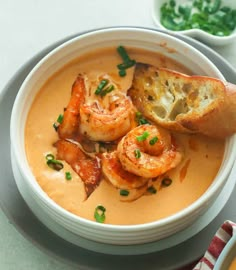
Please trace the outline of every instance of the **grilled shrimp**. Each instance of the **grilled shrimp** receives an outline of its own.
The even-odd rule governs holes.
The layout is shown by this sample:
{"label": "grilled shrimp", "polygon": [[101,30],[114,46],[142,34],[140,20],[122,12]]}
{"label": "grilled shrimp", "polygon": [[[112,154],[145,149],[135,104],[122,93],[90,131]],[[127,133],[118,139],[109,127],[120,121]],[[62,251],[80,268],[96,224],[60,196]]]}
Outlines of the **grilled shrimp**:
{"label": "grilled shrimp", "polygon": [[153,178],[163,174],[169,170],[176,167],[180,162],[182,158],[182,154],[181,150],[174,145],[172,137],[170,133],[166,130],[157,127],[153,125],[142,125],[135,128],[126,134],[119,143],[117,148],[118,156],[123,168],[127,171],[136,175],[147,178]]}
{"label": "grilled shrimp", "polygon": [[[113,93],[109,93],[106,97],[99,97],[87,92],[86,91],[85,79],[83,75],[79,75],[73,85],[70,101],[64,113],[63,120],[58,129],[58,134],[61,139],[66,139],[66,138],[79,140],[82,135],[93,141],[113,141],[123,136],[131,129],[133,112],[133,106],[130,98],[117,90]],[[88,94],[93,96],[93,102],[89,99]]]}
{"label": "grilled shrimp", "polygon": [[114,151],[110,153],[104,153],[102,156],[102,172],[111,183],[111,184],[117,188],[122,189],[127,189],[127,190],[131,189],[138,188],[145,185],[148,181],[151,178],[146,178],[138,176],[127,171],[123,169],[117,154],[117,151]]}
{"label": "grilled shrimp", "polygon": [[66,161],[79,176],[84,183],[87,197],[89,197],[99,184],[101,179],[101,170],[100,161],[97,157],[93,158],[87,155],[82,151],[78,145],[70,141],[63,140],[58,140],[55,144],[56,149],[57,147],[57,158]]}
{"label": "grilled shrimp", "polygon": [[81,105],[85,102],[85,84],[83,76],[80,74],[75,81],[72,86],[71,97],[68,105],[64,113],[62,123],[59,125],[58,130],[58,134],[61,139],[72,138],[76,138],[74,137],[78,134],[79,128],[79,117],[80,113],[79,109]]}
{"label": "grilled shrimp", "polygon": [[87,136],[90,140],[97,141],[113,141],[121,137],[127,133],[131,129],[132,119],[132,104],[129,98],[122,96],[117,99],[112,103],[110,105],[110,109],[105,109],[100,106],[97,102],[90,105],[85,104],[81,106],[80,111],[80,129],[81,133]]}
{"label": "grilled shrimp", "polygon": [[127,196],[120,196],[120,200],[123,201],[132,201],[137,199],[143,195],[147,190],[150,179],[151,178],[146,178],[138,176],[127,171],[123,169],[117,154],[117,150],[109,153],[103,153],[101,158],[102,160],[102,170],[103,174],[110,183],[115,187],[120,190],[124,190],[129,193],[128,194]]}

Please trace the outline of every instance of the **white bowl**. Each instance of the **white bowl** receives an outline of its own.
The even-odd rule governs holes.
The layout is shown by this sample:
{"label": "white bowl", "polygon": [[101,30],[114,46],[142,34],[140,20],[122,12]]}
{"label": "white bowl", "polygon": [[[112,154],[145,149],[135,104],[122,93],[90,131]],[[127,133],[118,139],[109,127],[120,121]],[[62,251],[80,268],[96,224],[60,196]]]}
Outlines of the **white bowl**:
{"label": "white bowl", "polygon": [[229,268],[234,258],[235,260],[236,258],[236,235],[234,235],[229,241],[224,248],[216,262],[215,267],[214,265],[214,270],[229,270]]}
{"label": "white bowl", "polygon": [[[201,53],[189,45],[182,41],[163,33],[148,29],[130,28],[124,28],[111,28],[94,31],[76,37],[61,45],[51,52],[39,62],[27,77],[21,87],[14,103],[11,120],[11,139],[13,172],[15,167],[19,173],[15,173],[16,178],[23,178],[23,188],[19,188],[22,195],[25,200],[39,219],[44,223],[42,215],[47,216],[48,221],[50,219],[72,233],[94,241],[116,245],[127,245],[148,243],[162,239],[182,230],[192,224],[202,215],[206,212],[215,201],[226,182],[234,161],[236,152],[236,144],[235,137],[232,137],[227,140],[223,161],[220,169],[212,184],[204,194],[192,204],[188,207],[169,217],[156,221],[139,225],[113,225],[97,223],[77,216],[67,211],[58,205],[45,194],[34,177],[27,160],[24,139],[25,124],[28,113],[34,99],[42,85],[46,82],[49,77],[68,63],[73,59],[78,58],[80,55],[95,49],[110,46],[116,46],[121,43],[126,45],[150,50],[159,52],[179,62],[183,62],[189,68],[197,74],[201,74],[224,79],[219,70]],[[30,197],[37,202],[37,206],[33,207],[27,197]],[[25,192],[21,192],[24,188],[30,196],[26,196]],[[168,49],[173,47],[175,51]],[[40,214],[37,215],[40,208]]]}
{"label": "white bowl", "polygon": [[[236,27],[234,30],[229,36],[224,36],[222,37],[213,35],[204,31],[200,29],[191,29],[180,31],[173,31],[166,28],[161,24],[160,20],[161,16],[160,9],[162,5],[168,1],[169,0],[154,0],[153,2],[152,13],[152,17],[154,21],[158,28],[163,29],[169,32],[170,33],[177,33],[185,35],[194,38],[212,46],[222,46],[230,43],[236,40]],[[236,9],[236,1],[232,0],[225,0],[223,1],[222,1],[224,5],[225,6]],[[186,1],[182,0],[180,0],[176,2],[179,3],[186,3]]]}

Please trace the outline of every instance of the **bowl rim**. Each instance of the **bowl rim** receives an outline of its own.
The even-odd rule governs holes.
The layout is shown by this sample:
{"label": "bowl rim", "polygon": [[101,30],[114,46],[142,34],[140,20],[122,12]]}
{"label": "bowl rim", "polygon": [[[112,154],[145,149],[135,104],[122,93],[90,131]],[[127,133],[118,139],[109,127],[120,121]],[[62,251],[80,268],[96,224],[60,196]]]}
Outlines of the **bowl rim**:
{"label": "bowl rim", "polygon": [[[156,30],[148,28],[131,27],[112,27],[93,30],[83,33],[64,42],[51,51],[39,61],[27,76],[22,85],[17,95],[13,108],[11,117],[10,130],[11,147],[16,158],[17,165],[34,194],[44,202],[51,208],[64,217],[84,225],[96,226],[100,229],[108,230],[133,231],[137,231],[155,228],[158,225],[164,225],[170,222],[187,216],[189,212],[192,212],[192,207],[196,212],[203,203],[207,204],[209,193],[212,194],[223,184],[218,182],[208,188],[202,196],[186,208],[172,215],[162,219],[143,224],[127,225],[122,225],[99,223],[78,216],[66,210],[57,204],[51,199],[47,195],[41,188],[30,169],[29,165],[22,162],[20,162],[21,154],[19,151],[19,146],[15,142],[15,133],[16,135],[15,127],[17,123],[18,108],[20,105],[23,94],[21,89],[24,89],[28,82],[34,74],[35,71],[56,53],[65,47],[70,45],[80,39],[89,36],[99,33],[114,31],[132,31],[149,32],[156,35],[160,35],[190,48],[200,54],[205,58],[206,58],[203,54],[193,47],[185,42],[174,37],[162,32],[157,32]],[[235,157],[231,154],[230,162],[228,162],[224,171],[222,178],[226,179],[233,165]],[[234,149],[236,153],[236,135],[228,139],[229,147]],[[217,70],[219,74],[223,77],[219,70],[211,63],[212,68]],[[200,204],[200,198],[202,202]]]}

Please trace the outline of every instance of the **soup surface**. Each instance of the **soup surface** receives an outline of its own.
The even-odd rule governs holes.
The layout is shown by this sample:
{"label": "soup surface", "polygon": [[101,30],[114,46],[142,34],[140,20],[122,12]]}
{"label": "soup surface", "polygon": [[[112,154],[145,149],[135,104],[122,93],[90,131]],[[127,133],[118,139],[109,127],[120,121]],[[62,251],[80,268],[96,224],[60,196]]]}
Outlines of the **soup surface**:
{"label": "soup surface", "polygon": [[236,270],[236,256],[231,263],[229,267],[229,270]]}
{"label": "soup surface", "polygon": [[[62,161],[64,168],[59,171],[54,170],[47,166],[45,156],[50,153],[57,157],[57,150],[54,145],[58,138],[58,134],[53,127],[59,115],[63,113],[70,99],[72,85],[79,73],[86,74],[88,81],[95,81],[99,78],[108,75],[125,95],[132,82],[133,68],[127,69],[127,76],[119,77],[117,67],[122,61],[115,48],[106,48],[80,57],[61,69],[48,80],[40,90],[35,99],[30,110],[26,124],[25,133],[25,143],[28,161],[33,172],[39,184],[45,193],[60,206],[77,215],[87,219],[94,220],[94,211],[99,204],[106,208],[105,224],[141,224],[157,220],[173,214],[188,206],[198,199],[207,189],[211,184],[221,164],[224,151],[224,142],[199,135],[181,134],[173,134],[183,149],[183,159],[177,167],[167,172],[163,177],[167,177],[173,182],[168,186],[162,185],[160,177],[153,183],[155,192],[147,192],[137,200],[126,201],[115,187],[103,177],[99,185],[86,200],[84,183],[68,163]],[[148,63],[155,66],[165,67],[186,73],[191,73],[184,66],[156,53],[129,47],[128,52],[130,57],[138,62]],[[72,175],[70,180],[65,179],[65,171]],[[91,89],[97,87],[90,84]]]}

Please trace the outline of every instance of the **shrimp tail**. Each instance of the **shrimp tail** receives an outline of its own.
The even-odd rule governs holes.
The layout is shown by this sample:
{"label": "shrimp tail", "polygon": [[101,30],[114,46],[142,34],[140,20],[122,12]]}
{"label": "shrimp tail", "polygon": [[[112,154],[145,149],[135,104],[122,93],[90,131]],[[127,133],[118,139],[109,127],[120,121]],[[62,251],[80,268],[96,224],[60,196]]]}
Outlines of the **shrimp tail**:
{"label": "shrimp tail", "polygon": [[57,149],[57,157],[58,159],[66,161],[79,176],[84,184],[86,195],[86,200],[98,186],[101,180],[101,172],[100,159],[96,157],[92,158],[82,151],[78,145],[70,141],[64,140],[58,140],[54,145]]}
{"label": "shrimp tail", "polygon": [[79,109],[81,104],[84,102],[85,96],[85,85],[84,76],[81,74],[79,74],[72,86],[71,93],[71,97],[68,105],[65,110],[62,123],[59,125],[58,130],[58,134],[60,139],[73,138],[77,135],[79,128],[80,113]]}

